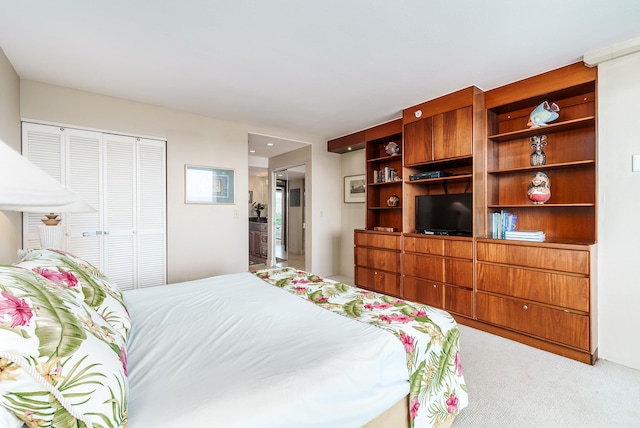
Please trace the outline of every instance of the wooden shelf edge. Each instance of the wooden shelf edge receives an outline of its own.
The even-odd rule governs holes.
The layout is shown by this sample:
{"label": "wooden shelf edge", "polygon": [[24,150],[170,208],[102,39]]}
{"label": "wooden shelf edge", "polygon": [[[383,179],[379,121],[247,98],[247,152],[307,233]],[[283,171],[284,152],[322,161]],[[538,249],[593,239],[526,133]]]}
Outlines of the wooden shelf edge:
{"label": "wooden shelf edge", "polygon": [[444,177],[434,178],[421,179],[417,180],[405,180],[404,183],[409,184],[429,183],[448,182],[463,181],[467,181],[473,178],[473,174],[462,174],[460,175],[456,175]]}
{"label": "wooden shelf edge", "polygon": [[402,156],[401,154],[399,155],[390,155],[377,158],[367,159],[366,162],[369,163],[374,163],[387,161],[398,160],[402,161]]}
{"label": "wooden shelf edge", "polygon": [[389,185],[396,184],[400,184],[403,182],[400,180],[396,180],[398,181],[388,181],[371,183],[367,183],[368,186],[372,186]]}
{"label": "wooden shelf edge", "polygon": [[513,168],[504,169],[488,170],[486,174],[505,174],[514,173],[535,171],[544,170],[549,170],[561,168],[574,167],[595,166],[595,160],[582,160],[584,161],[579,161],[560,163],[548,164],[536,166],[529,166]]}
{"label": "wooden shelf edge", "polygon": [[540,204],[491,204],[487,205],[487,209],[505,209],[512,208],[510,209],[527,208],[539,209],[546,208],[576,208],[595,207],[595,203],[578,203],[556,204],[552,203]]}
{"label": "wooden shelf edge", "polygon": [[496,142],[500,142],[523,138],[530,137],[536,135],[566,131],[574,129],[590,127],[595,125],[595,116],[587,116],[587,117],[561,122],[548,124],[548,125],[535,128],[531,128],[487,136],[487,138]]}
{"label": "wooden shelf edge", "polygon": [[[356,232],[361,233],[369,233],[380,234],[395,235],[400,236],[402,232],[400,231],[395,231],[391,232],[387,231],[374,230],[373,228],[368,228],[366,229],[355,229]],[[396,250],[399,251],[401,250]]]}
{"label": "wooden shelf edge", "polygon": [[488,236],[476,237],[476,242],[491,243],[497,243],[510,245],[529,246],[551,246],[561,248],[580,249],[584,249],[584,247],[590,247],[597,244],[596,242],[581,240],[572,240],[553,238],[549,238],[543,242],[512,240],[492,238]]}

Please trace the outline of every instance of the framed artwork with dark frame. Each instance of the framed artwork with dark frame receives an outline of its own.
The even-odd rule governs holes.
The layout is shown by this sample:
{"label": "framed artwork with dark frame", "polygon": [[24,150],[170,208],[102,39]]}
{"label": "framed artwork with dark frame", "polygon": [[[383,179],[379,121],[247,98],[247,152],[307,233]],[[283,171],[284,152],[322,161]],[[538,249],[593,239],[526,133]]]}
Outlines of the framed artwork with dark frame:
{"label": "framed artwork with dark frame", "polygon": [[191,165],[185,165],[185,204],[235,204],[235,170],[231,169]]}
{"label": "framed artwork with dark frame", "polygon": [[344,176],[344,203],[365,203],[366,187],[365,176],[363,173],[362,175]]}

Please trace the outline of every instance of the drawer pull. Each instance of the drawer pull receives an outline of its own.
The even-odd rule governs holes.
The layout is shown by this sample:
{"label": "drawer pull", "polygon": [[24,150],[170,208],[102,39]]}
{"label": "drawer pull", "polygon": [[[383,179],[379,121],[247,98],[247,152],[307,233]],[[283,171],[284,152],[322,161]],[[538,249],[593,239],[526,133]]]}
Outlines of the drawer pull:
{"label": "drawer pull", "polygon": [[437,288],[437,284],[433,284],[433,288]]}
{"label": "drawer pull", "polygon": [[523,305],[523,309],[526,310],[528,309],[528,306],[527,305]]}

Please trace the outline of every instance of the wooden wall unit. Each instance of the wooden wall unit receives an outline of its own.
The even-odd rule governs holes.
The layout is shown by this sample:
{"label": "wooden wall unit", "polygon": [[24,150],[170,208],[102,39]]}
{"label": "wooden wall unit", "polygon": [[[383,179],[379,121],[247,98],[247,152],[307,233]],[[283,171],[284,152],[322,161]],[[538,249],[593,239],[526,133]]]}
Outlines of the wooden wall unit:
{"label": "wooden wall unit", "polygon": [[[597,359],[596,261],[597,241],[597,145],[596,136],[597,70],[578,63],[485,92],[472,87],[405,109],[400,130],[379,134],[365,142],[367,179],[366,229],[355,231],[355,283],[360,286],[448,310],[460,323],[590,364]],[[474,220],[472,237],[430,236],[415,233],[415,196],[448,193],[473,192]],[[543,230],[547,236],[545,242],[526,242],[491,238],[491,215],[505,209],[518,216],[517,230]],[[551,183],[551,199],[544,204],[535,205],[527,198],[527,186],[536,171],[547,173]],[[543,100],[559,105],[559,118],[545,126],[531,129],[527,124],[530,114]],[[546,135],[546,164],[535,166],[530,165],[531,137]],[[373,183],[373,171],[387,166],[400,170],[401,181]],[[412,173],[437,170],[453,173],[448,177],[410,180]],[[383,150],[390,139],[397,142],[402,138],[402,155],[389,157]],[[390,209],[385,201],[391,193],[401,195],[402,207]],[[388,233],[373,231],[380,226],[400,231]]]}
{"label": "wooden wall unit", "polygon": [[355,266],[355,284],[364,288],[398,297],[402,297],[401,280],[401,236],[397,233],[387,233],[362,230],[355,230],[354,237],[355,254],[354,258]]}
{"label": "wooden wall unit", "polygon": [[[505,209],[518,216],[518,230],[544,230],[548,242],[593,244],[596,240],[596,112],[596,69],[576,64],[486,92],[487,121],[487,229],[491,212]],[[551,199],[543,205],[533,205],[527,196],[527,185],[538,170],[547,174],[551,184]],[[529,114],[544,101],[554,102],[560,107],[558,119],[545,126],[530,129],[527,125]],[[543,149],[546,154],[546,164],[541,166],[530,166],[531,137],[545,135],[547,144]]]}
{"label": "wooden wall unit", "polygon": [[[398,297],[402,296],[401,279],[401,246],[402,214],[402,201],[396,206],[388,206],[387,201],[392,194],[402,198],[402,153],[391,155],[387,153],[386,146],[392,142],[402,149],[402,120],[398,119],[387,123],[365,130],[366,186],[366,230],[356,230],[354,238],[355,256],[355,282],[358,286]],[[384,175],[385,168],[394,170],[396,175],[381,180],[379,176]],[[388,229],[388,231],[376,230],[381,228]]]}
{"label": "wooden wall unit", "polygon": [[403,279],[404,283],[403,296],[410,300],[422,302],[451,312],[466,317],[473,317],[473,298],[474,278],[473,255],[473,238],[455,237],[444,238],[432,236],[405,234],[403,238]]}
{"label": "wooden wall unit", "polygon": [[[415,199],[417,195],[474,192],[474,206],[481,205],[484,191],[475,191],[476,188],[482,189],[483,180],[480,176],[482,162],[475,160],[480,159],[484,144],[484,93],[476,87],[471,87],[403,110],[404,196],[404,207],[403,232],[408,233],[415,233]],[[411,180],[413,174],[432,171],[443,171],[453,175],[441,178],[430,178]],[[481,210],[474,216],[474,228],[482,228]],[[474,182],[474,174],[477,178]]]}
{"label": "wooden wall unit", "polygon": [[[594,272],[597,236],[596,224],[597,180],[596,157],[596,88],[597,70],[577,63],[492,90],[485,93],[487,129],[486,152],[486,209],[485,236],[477,238],[476,295],[476,320],[495,328],[493,332],[588,363],[594,363],[597,358],[596,278]],[[504,209],[518,216],[517,230],[541,230],[547,235],[544,243],[488,239],[491,213]],[[547,174],[551,184],[551,198],[544,204],[534,204],[527,198],[527,185],[538,170]],[[530,128],[527,124],[531,112],[545,100],[559,105],[559,117],[545,126]],[[531,166],[531,137],[546,135],[545,165]]]}
{"label": "wooden wall unit", "polygon": [[[389,143],[395,143],[401,150],[402,146],[402,121],[400,119],[375,127],[365,131],[366,139],[365,145],[366,171],[366,209],[367,213],[366,222],[366,230],[374,230],[378,228],[387,228],[391,231],[398,232],[402,231],[402,201],[396,206],[389,206],[387,201],[393,194],[402,199],[402,162],[403,154],[391,155],[386,152],[386,148]],[[394,177],[385,176],[385,171],[395,171]]]}
{"label": "wooden wall unit", "polygon": [[597,322],[595,304],[596,294],[594,277],[595,257],[595,246],[583,245],[525,243],[516,241],[478,239],[477,244],[476,300],[477,320],[509,331],[498,333],[507,337],[516,338],[528,344],[585,362],[593,364],[597,358]]}

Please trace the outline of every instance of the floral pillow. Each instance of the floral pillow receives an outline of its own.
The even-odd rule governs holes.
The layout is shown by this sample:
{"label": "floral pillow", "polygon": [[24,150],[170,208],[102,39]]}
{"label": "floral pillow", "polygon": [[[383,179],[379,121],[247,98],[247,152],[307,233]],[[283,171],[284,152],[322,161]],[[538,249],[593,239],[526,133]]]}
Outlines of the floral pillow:
{"label": "floral pillow", "polygon": [[93,309],[76,298],[73,291],[68,291],[30,270],[12,266],[0,266],[0,406],[12,413],[28,427],[70,428],[85,427],[126,427],[128,399],[127,360],[124,339]]}
{"label": "floral pillow", "polygon": [[79,299],[94,309],[121,334],[126,344],[131,326],[130,317],[125,306],[122,294],[117,285],[110,281],[103,273],[86,261],[69,253],[58,250],[42,249],[23,251],[19,262],[13,265],[29,269],[49,279],[57,284],[70,290]]}

